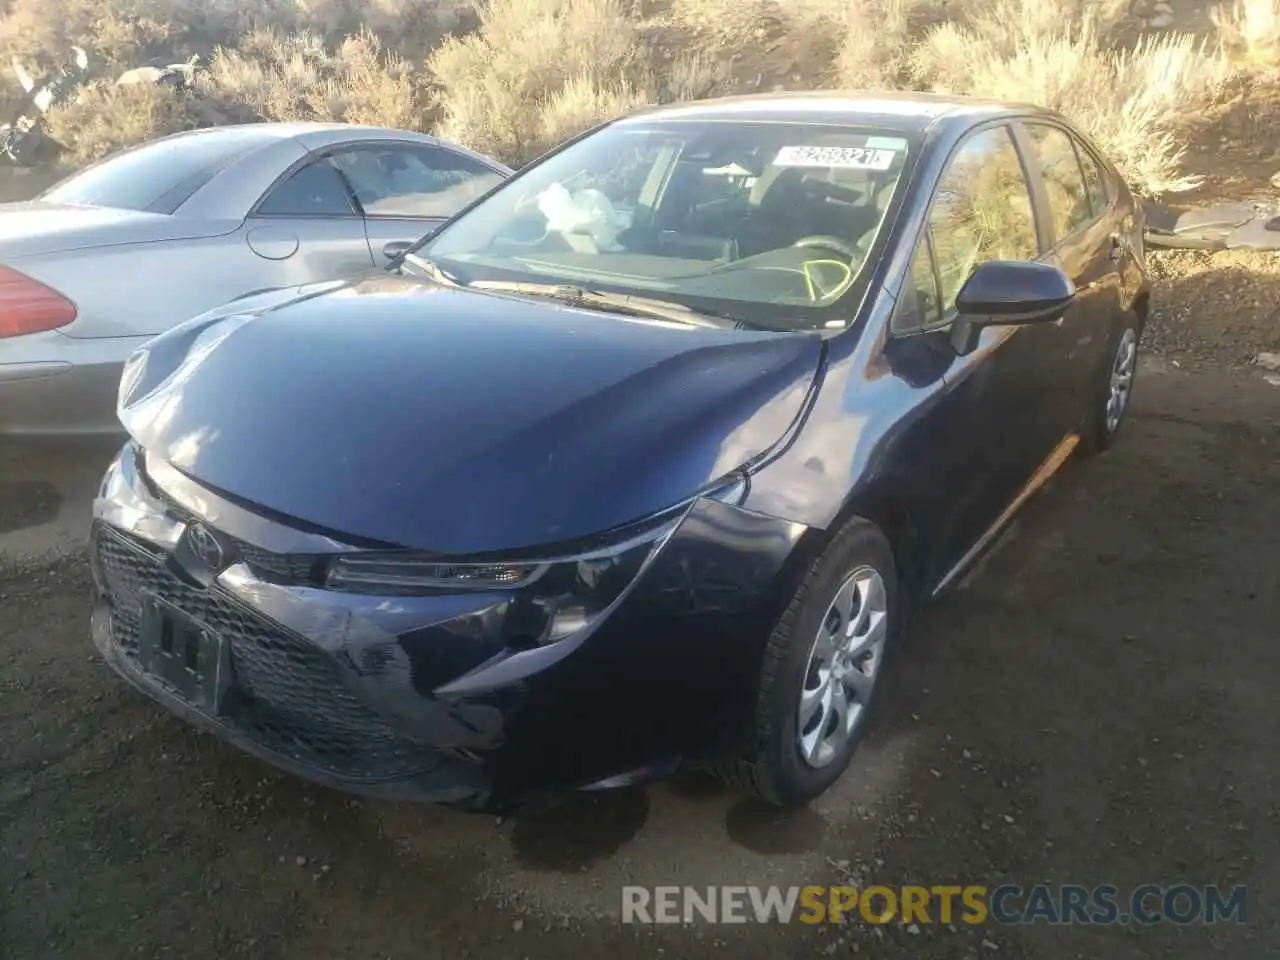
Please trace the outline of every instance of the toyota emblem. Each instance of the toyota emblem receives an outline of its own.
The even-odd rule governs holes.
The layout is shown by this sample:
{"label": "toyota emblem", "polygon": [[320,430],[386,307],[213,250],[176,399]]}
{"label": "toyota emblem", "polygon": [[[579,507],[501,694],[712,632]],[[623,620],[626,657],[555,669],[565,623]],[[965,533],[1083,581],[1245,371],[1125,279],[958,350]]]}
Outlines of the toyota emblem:
{"label": "toyota emblem", "polygon": [[222,569],[225,564],[223,548],[214,535],[203,523],[194,522],[187,529],[187,538],[193,555],[211,571],[216,573]]}

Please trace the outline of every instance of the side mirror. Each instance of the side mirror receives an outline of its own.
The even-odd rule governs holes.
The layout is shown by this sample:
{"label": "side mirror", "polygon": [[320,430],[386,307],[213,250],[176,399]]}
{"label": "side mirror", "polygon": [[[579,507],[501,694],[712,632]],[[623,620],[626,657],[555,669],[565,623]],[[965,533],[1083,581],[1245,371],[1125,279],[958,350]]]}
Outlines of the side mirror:
{"label": "side mirror", "polygon": [[413,241],[403,240],[394,240],[386,242],[382,249],[383,256],[390,260],[394,260],[402,255],[413,246]]}
{"label": "side mirror", "polygon": [[1058,267],[1046,263],[1017,261],[989,261],[980,265],[963,285],[956,298],[957,317],[952,326],[952,345],[958,355],[966,355],[976,348],[979,333],[983,327],[1057,321],[1076,297],[1076,289],[1070,278]]}

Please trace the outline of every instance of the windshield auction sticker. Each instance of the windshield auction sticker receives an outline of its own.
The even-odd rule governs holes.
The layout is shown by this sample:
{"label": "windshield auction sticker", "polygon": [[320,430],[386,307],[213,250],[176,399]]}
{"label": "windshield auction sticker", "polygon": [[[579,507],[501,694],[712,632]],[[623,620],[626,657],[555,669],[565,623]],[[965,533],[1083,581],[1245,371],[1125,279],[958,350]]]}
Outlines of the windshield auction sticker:
{"label": "windshield auction sticker", "polygon": [[782,147],[773,161],[776,167],[811,167],[857,169],[884,171],[889,169],[897,153],[892,150],[860,147],[814,146],[795,145]]}

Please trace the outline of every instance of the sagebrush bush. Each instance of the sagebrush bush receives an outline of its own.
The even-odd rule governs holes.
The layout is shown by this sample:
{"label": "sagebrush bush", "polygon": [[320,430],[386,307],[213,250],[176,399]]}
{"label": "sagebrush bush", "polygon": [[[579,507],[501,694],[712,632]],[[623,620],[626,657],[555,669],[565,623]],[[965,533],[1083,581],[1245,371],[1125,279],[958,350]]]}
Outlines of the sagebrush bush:
{"label": "sagebrush bush", "polygon": [[672,0],[671,19],[680,28],[681,46],[712,52],[727,68],[724,84],[736,91],[767,88],[775,82],[799,85],[825,85],[832,75],[832,65],[849,10],[857,7],[860,0]]}
{"label": "sagebrush bush", "polygon": [[556,141],[547,137],[568,135],[608,116],[616,107],[624,111],[644,100],[644,58],[635,23],[620,0],[482,0],[479,9],[480,27],[473,35],[447,37],[427,62],[437,84],[441,135],[516,164],[532,159]]}
{"label": "sagebrush bush", "polygon": [[198,83],[199,92],[232,120],[260,119],[271,121],[295,120],[358,123],[409,129],[419,128],[424,121],[425,89],[421,78],[404,58],[386,51],[375,34],[363,30],[342,40],[336,48],[327,47],[321,35],[303,32],[284,37],[270,30],[256,30],[245,38],[238,50],[219,48]]}
{"label": "sagebrush bush", "polygon": [[74,101],[55,108],[47,115],[47,131],[62,147],[61,163],[68,168],[76,168],[96,161],[119,149],[192,127],[191,112],[186,96],[170,87],[146,85],[118,87],[104,84],[87,89]]}
{"label": "sagebrush bush", "polygon": [[110,69],[122,70],[134,66],[143,59],[172,47],[184,31],[178,3],[161,0],[51,0],[11,0],[0,20],[0,53],[6,72],[11,58],[18,58],[35,74],[66,61],[71,44],[78,44],[88,48],[94,61]]}
{"label": "sagebrush bush", "polygon": [[929,0],[851,0],[844,7],[845,12],[838,36],[833,82],[838,87],[848,90],[915,88],[917,84],[912,73],[912,52],[915,42],[932,27],[945,21],[945,7]]}
{"label": "sagebrush bush", "polygon": [[470,26],[470,3],[465,0],[11,0],[0,20],[0,54],[6,62],[14,55],[26,60],[41,56],[60,60],[73,42],[91,48],[95,63],[107,70],[123,70],[151,56],[167,56],[178,61],[193,52],[210,53],[216,46],[237,47],[242,38],[267,29],[286,36],[298,32],[318,35],[333,47],[341,44],[345,37],[369,30],[388,48],[420,61],[446,32]]}
{"label": "sagebrush bush", "polygon": [[1232,4],[1219,7],[1212,11],[1212,19],[1218,30],[1223,52],[1234,62],[1246,69],[1273,71],[1280,69],[1280,0],[1235,0]]}
{"label": "sagebrush bush", "polygon": [[1094,138],[1140,194],[1157,195],[1196,187],[1198,180],[1181,173],[1187,124],[1213,101],[1226,82],[1229,70],[1224,59],[1189,35],[1175,33],[1142,38],[1130,48],[1111,48],[1106,42],[1107,32],[1116,25],[1116,18],[1096,17],[1097,5],[1082,10],[1080,16],[1056,20],[1044,12],[1045,0],[993,0],[967,22],[949,22],[933,28],[913,50],[911,72],[916,83],[936,91],[1034,103],[1053,109],[1074,120]]}

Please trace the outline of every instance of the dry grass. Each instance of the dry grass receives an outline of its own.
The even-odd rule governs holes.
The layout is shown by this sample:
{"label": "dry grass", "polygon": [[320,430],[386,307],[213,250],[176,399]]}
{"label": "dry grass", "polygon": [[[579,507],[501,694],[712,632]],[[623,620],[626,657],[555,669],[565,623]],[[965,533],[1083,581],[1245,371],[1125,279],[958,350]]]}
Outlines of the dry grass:
{"label": "dry grass", "polygon": [[146,57],[163,55],[181,59],[191,52],[209,53],[216,45],[237,47],[244,38],[267,28],[283,35],[303,32],[317,35],[336,48],[346,37],[369,30],[389,49],[419,59],[448,32],[469,27],[472,20],[468,0],[10,0],[0,18],[0,54],[6,62],[14,54],[25,60],[43,55],[57,57],[73,42],[92,48],[97,62],[110,69],[126,69]]}
{"label": "dry grass", "polygon": [[934,90],[1035,103],[1054,109],[1078,122],[1108,154],[1140,193],[1156,195],[1193,188],[1199,181],[1181,173],[1187,123],[1217,97],[1230,77],[1226,61],[1188,35],[1174,34],[1143,38],[1130,48],[1112,48],[1105,38],[1116,22],[1086,10],[1079,18],[1056,20],[1044,17],[1042,0],[991,0],[990,7],[969,23],[948,23],[932,29],[913,54],[913,74],[920,83]]}
{"label": "dry grass", "polygon": [[436,97],[441,113],[440,134],[512,163],[526,162],[563,137],[644,102],[643,53],[635,23],[620,0],[482,0],[479,30],[467,36],[447,38],[427,62],[439,87]]}
{"label": "dry grass", "polygon": [[1181,166],[1188,121],[1222,100],[1230,82],[1280,69],[1280,0],[1237,0],[1214,15],[1219,37],[1207,47],[1176,33],[1133,41],[1128,0],[474,0],[329,0],[11,0],[0,20],[0,57],[46,52],[60,60],[71,42],[87,45],[107,78],[147,57],[203,53],[209,65],[194,96],[92,90],[82,103],[62,108],[52,122],[74,146],[67,159],[78,163],[117,144],[213,119],[319,119],[414,127],[434,125],[440,134],[518,165],[591,125],[648,103],[782,87],[915,88],[1039,102],[1079,122],[1119,164],[1138,192],[1157,195],[1194,185]]}
{"label": "dry grass", "polygon": [[844,89],[894,89],[919,87],[914,72],[913,54],[918,40],[936,26],[947,22],[944,6],[925,0],[856,0],[845,6],[846,14],[839,37],[839,44],[834,66],[834,83]]}
{"label": "dry grass", "polygon": [[119,149],[159,136],[190,128],[190,114],[184,96],[171,88],[150,86],[101,86],[89,90],[77,101],[50,111],[46,129],[63,148],[62,160],[68,167],[79,167],[93,162]]}
{"label": "dry grass", "polygon": [[239,50],[220,48],[198,82],[199,92],[230,119],[297,120],[359,123],[411,129],[420,127],[424,121],[425,91],[416,73],[404,58],[384,50],[376,34],[366,30],[347,37],[334,49],[326,46],[321,35],[303,32],[284,37],[265,29],[246,36]]}
{"label": "dry grass", "polygon": [[150,0],[117,0],[108,4],[98,0],[11,0],[5,14],[0,19],[0,55],[6,68],[11,57],[16,57],[26,63],[47,68],[64,58],[71,43],[90,47],[102,63],[110,68],[126,69],[142,59],[166,49],[179,39],[183,29],[175,4],[164,4]]}
{"label": "dry grass", "polygon": [[1280,68],[1280,0],[1235,0],[1231,5],[1217,8],[1212,13],[1213,22],[1217,28],[1224,53],[1234,63],[1246,70],[1274,72]]}

